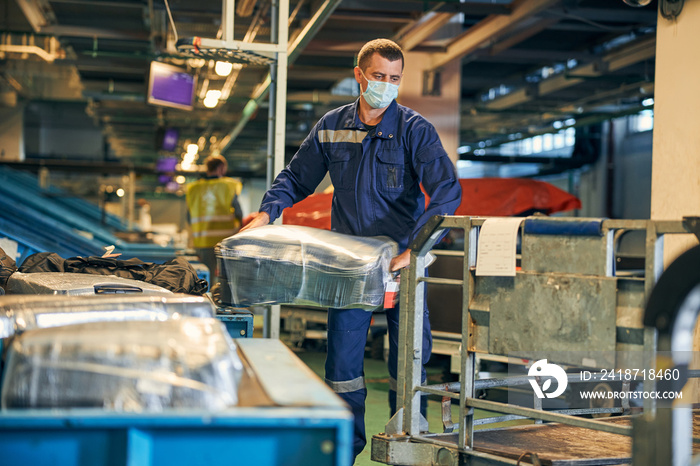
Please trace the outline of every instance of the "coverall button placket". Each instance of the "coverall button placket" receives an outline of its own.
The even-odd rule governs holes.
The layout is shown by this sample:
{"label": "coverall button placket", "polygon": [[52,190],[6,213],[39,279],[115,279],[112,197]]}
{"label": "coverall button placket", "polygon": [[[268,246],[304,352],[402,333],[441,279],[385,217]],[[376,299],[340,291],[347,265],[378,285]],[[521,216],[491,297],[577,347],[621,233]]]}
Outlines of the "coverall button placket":
{"label": "coverall button placket", "polygon": [[[361,164],[363,168],[373,167],[375,163],[373,159],[372,144],[374,139],[369,133],[362,143],[362,147]],[[361,182],[366,184],[363,187],[366,192],[370,192],[371,187],[375,176],[374,170],[369,169],[366,176],[360,176],[361,170],[358,170],[358,177]],[[371,224],[376,226],[376,215],[374,203],[371,198],[367,202],[367,206],[371,211],[372,220]],[[360,209],[357,200],[360,197],[355,195],[358,226],[358,231],[361,231],[360,215]]]}

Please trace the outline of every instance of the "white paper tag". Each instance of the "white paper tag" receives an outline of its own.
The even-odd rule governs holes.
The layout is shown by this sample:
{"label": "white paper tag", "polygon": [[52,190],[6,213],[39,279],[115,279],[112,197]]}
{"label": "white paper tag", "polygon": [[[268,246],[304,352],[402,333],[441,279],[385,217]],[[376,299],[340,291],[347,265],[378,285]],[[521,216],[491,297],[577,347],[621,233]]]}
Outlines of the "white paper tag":
{"label": "white paper tag", "polygon": [[516,276],[516,244],[518,231],[523,218],[490,218],[485,221],[481,228],[478,241],[476,276]]}

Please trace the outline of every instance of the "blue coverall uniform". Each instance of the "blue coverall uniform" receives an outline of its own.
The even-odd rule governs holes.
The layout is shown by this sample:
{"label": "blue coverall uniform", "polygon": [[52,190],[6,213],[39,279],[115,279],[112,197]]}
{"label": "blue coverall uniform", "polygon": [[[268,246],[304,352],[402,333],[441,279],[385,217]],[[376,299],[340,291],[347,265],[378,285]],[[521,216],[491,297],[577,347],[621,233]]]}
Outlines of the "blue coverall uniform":
{"label": "blue coverall uniform", "polygon": [[[281,215],[282,210],[312,194],[328,171],[334,186],[331,215],[332,231],[359,236],[389,236],[398,243],[400,252],[404,251],[430,217],[440,214],[453,214],[461,202],[461,190],[453,164],[447,155],[433,126],[418,113],[393,101],[387,108],[380,123],[372,129],[365,126],[358,116],[359,100],[329,112],[321,118],[304,141],[290,163],[278,176],[263,198],[259,211],[267,213],[272,221]],[[328,351],[326,363],[326,381],[350,406],[355,417],[354,452],[356,457],[366,444],[364,417],[366,392],[363,368],[364,349],[372,314],[360,309],[331,309],[328,316]],[[389,370],[391,378],[390,396],[391,412],[395,412],[398,340],[398,307],[387,310],[389,341]],[[430,357],[432,339],[426,308],[424,320],[423,363]],[[425,209],[425,198],[420,188],[421,182],[430,199],[430,204]]]}

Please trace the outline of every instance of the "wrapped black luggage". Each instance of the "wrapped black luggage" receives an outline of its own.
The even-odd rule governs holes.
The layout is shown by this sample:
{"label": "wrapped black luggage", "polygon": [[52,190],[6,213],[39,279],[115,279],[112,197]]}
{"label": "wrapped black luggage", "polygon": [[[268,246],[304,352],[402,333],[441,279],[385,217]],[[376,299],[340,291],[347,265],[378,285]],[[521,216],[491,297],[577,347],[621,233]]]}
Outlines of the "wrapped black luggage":
{"label": "wrapped black luggage", "polygon": [[242,374],[242,364],[237,354],[235,345],[219,321],[215,319],[182,318],[178,320],[156,321],[96,322],[28,331],[14,338],[9,348],[1,399],[3,409],[18,408],[59,408],[98,407],[110,410],[134,412],[157,412],[173,408],[202,409],[213,411],[224,409],[237,403],[237,385]]}
{"label": "wrapped black luggage", "polygon": [[81,295],[110,294],[155,294],[168,295],[173,293],[162,287],[141,281],[109,275],[94,275],[81,273],[59,272],[47,272],[27,273],[15,272],[8,278],[6,288],[7,294],[62,294],[74,296]]}
{"label": "wrapped black luggage", "polygon": [[294,304],[338,308],[362,308],[371,310],[382,305],[385,285],[391,278],[389,267],[391,259],[397,254],[397,244],[387,237],[358,237],[307,227],[283,225],[270,225],[249,230],[225,239],[218,244],[216,250],[222,282],[222,302],[236,306],[248,306],[258,304]]}

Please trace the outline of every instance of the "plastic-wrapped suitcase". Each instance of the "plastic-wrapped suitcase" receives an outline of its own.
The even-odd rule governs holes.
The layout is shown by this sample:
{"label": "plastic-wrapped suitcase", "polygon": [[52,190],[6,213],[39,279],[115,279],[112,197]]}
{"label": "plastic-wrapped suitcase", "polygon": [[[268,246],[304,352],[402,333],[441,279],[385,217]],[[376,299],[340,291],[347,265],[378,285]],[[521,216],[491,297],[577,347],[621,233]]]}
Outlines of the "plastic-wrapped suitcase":
{"label": "plastic-wrapped suitcase", "polygon": [[297,304],[339,308],[355,308],[374,309],[382,304],[385,285],[391,278],[389,265],[397,250],[397,243],[386,237],[358,237],[307,227],[283,225],[270,225],[243,232],[222,240],[216,248],[222,282],[222,303],[238,306],[248,306],[256,304]]}
{"label": "plastic-wrapped suitcase", "polygon": [[94,322],[26,331],[13,339],[9,347],[1,398],[2,408],[65,408],[92,407],[131,412],[159,412],[171,408],[201,409],[212,411],[224,409],[237,403],[237,387],[243,368],[234,342],[217,319],[182,318],[178,320],[153,321]]}
{"label": "plastic-wrapped suitcase", "polygon": [[92,322],[127,321],[133,320],[144,321],[162,321],[186,317],[215,318],[216,308],[210,300],[204,297],[181,294],[159,295],[144,295],[140,294],[120,295],[110,295],[73,296],[63,295],[9,295],[0,298],[0,338],[9,338],[16,334],[29,330]]}
{"label": "plastic-wrapped suitcase", "polygon": [[99,275],[79,273],[53,272],[24,273],[16,272],[8,278],[6,290],[7,294],[64,294],[73,296],[80,295],[111,294],[128,294],[132,293],[147,294],[173,294],[169,290],[146,282],[109,275]]}

